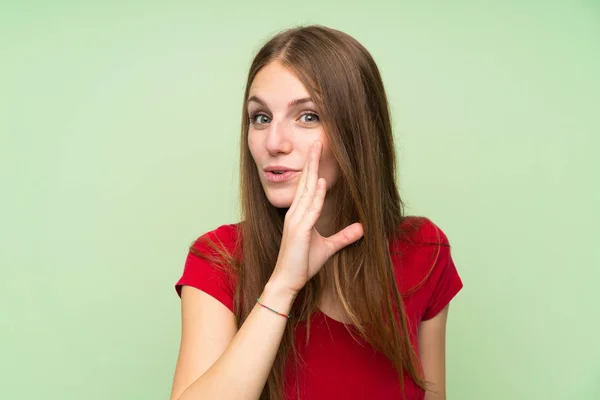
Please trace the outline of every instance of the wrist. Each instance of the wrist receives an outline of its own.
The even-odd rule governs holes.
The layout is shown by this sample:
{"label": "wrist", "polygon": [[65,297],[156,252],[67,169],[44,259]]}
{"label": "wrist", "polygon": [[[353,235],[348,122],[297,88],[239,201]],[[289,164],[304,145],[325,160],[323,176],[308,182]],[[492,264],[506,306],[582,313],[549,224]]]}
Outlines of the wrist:
{"label": "wrist", "polygon": [[275,281],[269,281],[265,286],[263,291],[259,298],[259,301],[262,306],[268,308],[277,313],[286,316],[290,313],[291,309],[296,297],[297,293],[283,285],[282,285]]}
{"label": "wrist", "polygon": [[298,295],[298,291],[292,289],[276,280],[269,280],[265,286],[261,297],[273,297],[285,301],[293,302]]}

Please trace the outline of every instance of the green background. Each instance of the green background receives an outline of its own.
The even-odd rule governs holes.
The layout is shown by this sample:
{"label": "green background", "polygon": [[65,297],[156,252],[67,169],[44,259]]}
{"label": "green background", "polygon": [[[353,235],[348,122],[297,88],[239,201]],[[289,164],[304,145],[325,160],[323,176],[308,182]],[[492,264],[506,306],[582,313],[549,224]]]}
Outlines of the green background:
{"label": "green background", "polygon": [[600,347],[598,343],[600,258],[598,254],[600,109],[600,1],[527,2],[400,2],[371,0],[354,3],[317,1],[287,2],[82,2],[58,1],[0,3],[0,267],[0,399],[168,399],[179,342],[180,324],[179,300],[173,287],[181,272],[188,245],[201,233],[238,220],[237,174],[240,116],[245,75],[253,54],[270,34],[297,24],[320,23],[348,32],[365,45],[379,64],[390,99],[400,160],[400,187],[410,213],[429,216],[448,234],[465,288],[452,304],[448,329],[448,398],[461,400],[570,399],[600,399]]}

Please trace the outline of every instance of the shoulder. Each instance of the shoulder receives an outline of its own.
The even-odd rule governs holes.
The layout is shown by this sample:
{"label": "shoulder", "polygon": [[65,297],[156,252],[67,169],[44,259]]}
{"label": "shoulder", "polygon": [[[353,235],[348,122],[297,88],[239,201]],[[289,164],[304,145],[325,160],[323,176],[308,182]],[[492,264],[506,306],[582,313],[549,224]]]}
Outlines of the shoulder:
{"label": "shoulder", "polygon": [[428,218],[419,216],[409,216],[404,218],[394,238],[392,238],[392,244],[400,247],[404,247],[412,245],[430,246],[445,245],[449,245],[448,238],[441,228]]}
{"label": "shoulder", "polygon": [[187,262],[194,264],[202,263],[215,269],[232,273],[240,263],[242,258],[242,248],[240,239],[241,235],[239,223],[221,225],[214,229],[204,233],[193,242],[189,248],[189,252]]}
{"label": "shoulder", "polygon": [[214,249],[215,247],[228,252],[232,252],[239,237],[239,223],[234,223],[232,224],[224,224],[219,226],[212,230],[205,232],[194,241],[191,246],[191,251],[207,252],[212,253],[210,249]]}
{"label": "shoulder", "polygon": [[233,310],[233,295],[236,279],[235,268],[239,259],[237,241],[239,224],[228,224],[220,226],[201,235],[190,245],[183,272],[176,286],[177,292],[181,296],[181,287],[186,285],[195,287],[211,295],[219,300],[229,308]]}
{"label": "shoulder", "polygon": [[448,238],[441,228],[427,217],[405,217],[394,237],[390,241],[390,252],[398,280],[400,290],[405,293],[417,289],[429,276],[438,265],[447,261],[450,250],[450,244]]}

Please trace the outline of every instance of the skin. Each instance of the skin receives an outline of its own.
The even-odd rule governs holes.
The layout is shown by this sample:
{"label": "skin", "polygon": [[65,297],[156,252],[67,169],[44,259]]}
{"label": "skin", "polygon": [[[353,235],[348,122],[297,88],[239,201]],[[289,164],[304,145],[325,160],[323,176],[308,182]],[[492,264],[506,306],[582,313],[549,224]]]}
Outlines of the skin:
{"label": "skin", "polygon": [[445,365],[446,343],[446,329],[449,306],[446,306],[443,310],[430,320],[422,321],[419,326],[418,335],[418,344],[421,361],[423,368],[425,380],[431,384],[428,388],[425,396],[425,400],[446,400],[446,378]]}
{"label": "skin", "polygon": [[[280,183],[271,183],[267,181],[263,169],[271,165],[282,165],[301,171],[307,163],[312,144],[316,141],[322,142],[322,150],[319,162],[318,177],[325,179],[327,189],[331,188],[338,179],[338,167],[329,148],[326,135],[315,105],[311,100],[290,106],[295,101],[310,99],[310,95],[299,79],[290,71],[278,63],[274,62],[260,69],[253,82],[249,92],[248,110],[251,120],[248,136],[248,146],[257,167],[263,188],[270,203],[279,208],[289,208],[292,203],[301,173],[296,173],[293,179]],[[333,234],[328,228],[332,206],[326,197],[320,217],[315,225],[318,232],[327,236]]]}
{"label": "skin", "polygon": [[[249,149],[256,163],[263,188],[271,204],[277,207],[286,208],[292,203],[300,174],[290,181],[274,184],[267,181],[262,169],[269,165],[283,165],[301,169],[307,161],[312,143],[318,140],[322,142],[322,154],[319,163],[318,176],[326,180],[329,189],[338,179],[338,168],[327,144],[327,138],[313,102],[305,102],[291,106],[295,100],[310,98],[309,93],[295,74],[277,62],[273,62],[262,69],[255,77],[249,93],[248,110],[251,120],[248,137]],[[443,311],[433,318],[420,324],[418,337],[420,352],[426,380],[432,384],[425,400],[445,400],[445,335],[448,306]],[[339,305],[336,305],[333,296],[325,294],[320,307],[322,311],[333,315],[334,319],[343,320]],[[320,233],[327,233],[327,227],[332,208],[326,196],[321,216],[315,226]]]}
{"label": "skin", "polygon": [[[319,235],[313,250],[320,249],[324,254],[328,248],[331,254],[362,236],[361,228],[355,226],[338,233],[328,232],[327,225],[335,205],[328,202],[325,192],[338,180],[338,168],[329,149],[326,136],[313,102],[303,102],[289,106],[292,101],[309,97],[308,92],[294,74],[279,64],[273,63],[266,66],[257,74],[249,92],[248,111],[252,119],[248,136],[248,145],[254,159],[268,200],[276,207],[291,209],[287,213],[298,214],[297,222],[301,224],[312,213],[319,214],[313,227],[327,239]],[[233,313],[217,300],[196,288],[184,286],[182,290],[182,332],[180,349],[172,389],[171,400],[189,400],[201,398],[225,400],[256,399],[260,393],[271,367],[287,322],[285,318],[274,318],[272,313],[257,305],[239,330]],[[445,400],[445,335],[448,306],[435,317],[420,324],[418,335],[419,350],[426,380],[431,384],[425,400]],[[283,313],[289,312],[295,296],[281,280],[270,279],[260,299]],[[298,173],[290,182],[274,184],[266,181],[263,169],[270,165],[282,165],[302,171],[306,165],[305,174]],[[330,297],[320,308],[323,312],[340,320],[334,300]],[[314,142],[321,142],[319,151],[312,150]],[[295,191],[299,185],[308,187],[305,191]]]}

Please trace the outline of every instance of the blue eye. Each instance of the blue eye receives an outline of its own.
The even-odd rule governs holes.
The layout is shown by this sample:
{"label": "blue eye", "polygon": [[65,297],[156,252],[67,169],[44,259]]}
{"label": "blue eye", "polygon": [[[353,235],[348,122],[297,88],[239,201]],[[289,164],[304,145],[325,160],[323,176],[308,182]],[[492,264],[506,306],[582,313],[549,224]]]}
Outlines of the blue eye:
{"label": "blue eye", "polygon": [[303,114],[302,114],[300,118],[301,122],[312,124],[319,122],[320,120],[317,114],[312,112],[308,112]]}
{"label": "blue eye", "polygon": [[261,113],[257,113],[257,114],[252,115],[250,119],[252,124],[265,124],[270,122],[270,118],[266,115]]}

